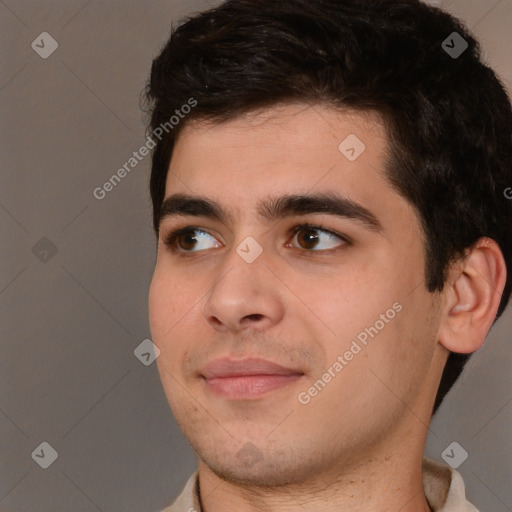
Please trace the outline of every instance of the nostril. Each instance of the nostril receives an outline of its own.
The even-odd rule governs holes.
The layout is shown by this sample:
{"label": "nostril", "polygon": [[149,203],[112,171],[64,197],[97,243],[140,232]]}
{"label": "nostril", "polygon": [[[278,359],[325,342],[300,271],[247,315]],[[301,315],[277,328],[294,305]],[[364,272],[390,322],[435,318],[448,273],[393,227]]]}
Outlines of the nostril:
{"label": "nostril", "polygon": [[244,317],[244,319],[253,320],[259,320],[264,316],[261,314],[251,314]]}

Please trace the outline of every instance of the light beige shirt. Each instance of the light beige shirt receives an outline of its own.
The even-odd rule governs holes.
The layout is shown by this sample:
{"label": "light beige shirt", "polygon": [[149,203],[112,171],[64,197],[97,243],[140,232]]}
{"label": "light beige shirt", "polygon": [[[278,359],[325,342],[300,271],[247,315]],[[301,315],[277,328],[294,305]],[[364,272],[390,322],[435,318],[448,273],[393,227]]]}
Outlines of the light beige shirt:
{"label": "light beige shirt", "polygon": [[[435,512],[479,512],[474,506],[466,500],[465,493],[465,487],[461,475],[456,471],[445,465],[425,458],[423,461],[423,485],[425,494],[431,506]],[[188,480],[182,492],[173,504],[169,507],[165,508],[162,512],[202,512],[199,502],[198,493],[198,472],[196,471]]]}

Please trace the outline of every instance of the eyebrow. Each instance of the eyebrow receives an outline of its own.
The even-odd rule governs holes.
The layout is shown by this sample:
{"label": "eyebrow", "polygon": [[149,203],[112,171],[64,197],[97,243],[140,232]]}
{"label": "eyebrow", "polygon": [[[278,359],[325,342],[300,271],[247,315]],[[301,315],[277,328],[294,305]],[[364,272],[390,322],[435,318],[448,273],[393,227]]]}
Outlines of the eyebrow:
{"label": "eyebrow", "polygon": [[[269,223],[281,219],[297,215],[318,214],[325,214],[359,221],[369,229],[379,233],[383,231],[383,227],[377,218],[371,211],[354,201],[329,191],[328,193],[285,195],[277,197],[270,197],[257,203],[257,213],[263,220]],[[159,219],[159,226],[165,218],[176,216],[200,216],[216,220],[226,224],[235,224],[233,216],[212,199],[200,196],[178,193],[165,198],[161,207]]]}

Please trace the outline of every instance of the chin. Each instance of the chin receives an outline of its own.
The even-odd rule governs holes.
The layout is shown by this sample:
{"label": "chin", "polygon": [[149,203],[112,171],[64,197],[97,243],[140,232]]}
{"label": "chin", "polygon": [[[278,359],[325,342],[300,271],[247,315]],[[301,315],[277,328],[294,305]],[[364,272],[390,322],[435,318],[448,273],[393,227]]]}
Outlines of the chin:
{"label": "chin", "polygon": [[204,464],[221,479],[242,485],[267,487],[282,486],[299,483],[309,478],[316,473],[316,466],[322,467],[322,460],[309,460],[307,455],[310,451],[300,455],[296,450],[292,453],[286,453],[281,450],[279,451],[271,447],[267,447],[266,453],[260,452],[253,443],[248,442],[239,449],[234,449],[232,453],[210,453],[206,454],[196,450]]}

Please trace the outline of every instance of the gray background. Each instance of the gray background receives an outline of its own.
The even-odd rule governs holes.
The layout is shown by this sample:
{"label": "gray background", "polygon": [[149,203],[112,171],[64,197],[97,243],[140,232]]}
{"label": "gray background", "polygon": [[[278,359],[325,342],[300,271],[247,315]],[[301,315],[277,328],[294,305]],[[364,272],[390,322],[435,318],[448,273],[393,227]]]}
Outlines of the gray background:
{"label": "gray background", "polygon": [[[146,157],[101,201],[91,193],[117,171],[145,141],[145,119],[139,108],[139,97],[154,57],[167,39],[172,21],[210,5],[204,1],[153,0],[149,2],[92,0],[60,1],[0,0],[1,187],[0,192],[0,440],[0,511],[5,512],[118,512],[155,512],[172,502],[196,466],[195,456],[177,427],[160,386],[156,365],[144,366],[132,353],[145,338],[151,338],[147,315],[147,294],[155,257],[148,189],[150,158]],[[511,349],[512,313],[510,308],[491,332],[484,347],[472,360],[433,422],[425,455],[440,461],[443,450],[455,440],[470,454],[459,470],[465,479],[468,498],[483,512],[512,511],[511,427],[512,423]],[[464,18],[483,43],[487,57],[511,90],[512,0],[449,0],[437,3]],[[44,60],[30,46],[40,33],[48,31],[60,46],[51,56]],[[40,468],[30,455],[44,441],[58,451],[58,459],[47,469]]]}

